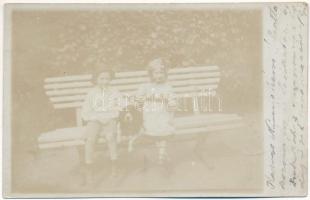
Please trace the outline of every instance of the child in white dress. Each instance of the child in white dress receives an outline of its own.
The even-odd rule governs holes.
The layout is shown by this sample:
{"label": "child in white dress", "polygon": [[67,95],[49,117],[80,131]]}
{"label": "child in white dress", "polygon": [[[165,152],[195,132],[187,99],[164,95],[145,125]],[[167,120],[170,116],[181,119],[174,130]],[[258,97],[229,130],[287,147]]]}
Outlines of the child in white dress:
{"label": "child in white dress", "polygon": [[143,115],[143,120],[145,132],[146,135],[151,137],[156,140],[156,144],[159,150],[158,154],[159,156],[159,164],[167,160],[168,156],[166,148],[167,144],[167,138],[174,134],[174,127],[173,122],[174,116],[174,112],[176,105],[176,101],[172,86],[167,83],[167,79],[168,71],[162,60],[163,59],[155,59],[148,64],[148,70],[151,82],[142,85],[139,89],[137,95],[137,101],[142,105]]}

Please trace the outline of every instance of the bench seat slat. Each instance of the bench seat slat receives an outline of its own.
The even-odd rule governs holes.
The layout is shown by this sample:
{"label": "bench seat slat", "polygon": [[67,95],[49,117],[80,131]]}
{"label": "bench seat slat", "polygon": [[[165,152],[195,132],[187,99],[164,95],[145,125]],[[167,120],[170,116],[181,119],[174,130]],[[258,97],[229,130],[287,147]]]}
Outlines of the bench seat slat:
{"label": "bench seat slat", "polygon": [[[188,140],[189,139],[198,139],[194,136],[204,136],[200,134],[206,134],[218,131],[222,131],[239,128],[242,128],[246,125],[242,122],[238,122],[236,123],[229,123],[217,125],[212,125],[205,127],[192,128],[184,129],[177,129],[175,135],[174,140],[178,141],[184,139]],[[39,147],[40,149],[59,148],[68,147],[72,146],[85,145],[85,139],[78,139],[74,140],[69,140],[61,141],[49,142],[39,143]],[[104,142],[104,138],[99,138],[98,142],[100,143]]]}
{"label": "bench seat slat", "polygon": [[[241,128],[245,126],[245,124],[241,122],[237,122],[239,123],[234,123],[222,125],[216,125],[207,127],[193,128],[189,129],[177,130],[176,133],[174,140],[189,139],[198,139],[194,137],[195,135],[205,133],[203,134],[211,133],[217,131],[223,131],[237,128]],[[82,140],[79,139],[75,140],[69,140],[54,142],[39,143],[39,147],[40,149],[59,148],[68,147],[72,146],[85,145],[85,140],[81,139]],[[105,140],[101,137],[98,142],[101,143]]]}
{"label": "bench seat slat", "polygon": [[[175,135],[174,140],[189,139],[198,139],[194,137],[198,134],[202,136],[201,134],[206,134],[218,131],[223,131],[232,129],[241,128],[245,126],[245,124],[241,122],[237,122],[239,123],[233,123],[218,125],[214,125],[212,126],[195,128],[187,129],[177,130]],[[59,148],[68,147],[72,146],[85,145],[85,140],[81,140],[77,139],[79,140],[70,140],[55,142],[39,143],[39,148],[42,149]],[[101,137],[98,142],[101,143],[105,140]]]}
{"label": "bench seat slat", "polygon": [[[244,123],[241,122],[241,118],[239,116],[232,114],[203,114],[199,116],[192,116],[180,117],[176,118],[176,121],[189,121],[196,122],[192,119],[201,119],[206,118],[204,119],[210,123],[201,123],[202,126],[192,126],[189,124],[187,124],[187,128],[181,127],[177,128],[175,133],[176,139],[181,138],[184,136],[192,137],[192,134],[205,133],[205,134],[210,132],[223,130],[227,130],[244,126]],[[81,145],[85,144],[84,143],[86,131],[85,125],[84,127],[74,127],[59,129],[41,134],[38,139],[39,144],[39,148],[50,148],[72,146]],[[215,120],[214,119],[212,123],[208,120],[212,119],[212,117],[221,118],[221,121]]]}
{"label": "bench seat slat", "polygon": [[181,136],[182,135],[195,134],[202,133],[206,133],[216,131],[230,130],[231,129],[240,128],[244,126],[245,124],[243,122],[240,122],[236,123],[231,123],[216,125],[212,125],[204,127],[200,127],[188,129],[181,129],[177,131],[177,135]]}
{"label": "bench seat slat", "polygon": [[200,126],[204,126],[210,124],[214,124],[223,122],[236,122],[242,119],[241,117],[235,114],[199,114],[201,115],[196,115],[185,117],[177,117],[174,122],[175,127],[178,129],[188,128],[192,128],[194,126],[198,127]]}
{"label": "bench seat slat", "polygon": [[70,141],[63,141],[47,143],[39,143],[39,145],[38,145],[40,149],[44,149],[57,148],[69,147],[74,146],[85,145],[85,141],[83,140],[74,140]]}
{"label": "bench seat slat", "polygon": [[53,141],[54,142],[70,140],[74,140],[83,139],[85,138],[86,128],[84,127],[67,127],[69,128],[58,129],[48,132],[44,133],[39,136],[38,141],[40,143],[44,143]]}
{"label": "bench seat slat", "polygon": [[[235,114],[214,114],[206,113],[208,114],[203,114],[190,116],[176,117],[174,121],[177,130],[190,129],[191,129],[199,123],[200,125],[199,127],[222,124],[233,123],[239,120],[240,122],[241,118],[241,117]],[[61,129],[57,129],[53,131],[48,132],[41,134],[38,140],[41,143],[49,142],[53,141],[53,142],[69,140],[74,140],[83,139],[85,138],[86,130],[86,126],[81,126],[83,127],[70,127]],[[184,124],[177,123],[180,122]],[[199,119],[199,121],[196,120]],[[186,122],[188,123],[183,123]]]}
{"label": "bench seat slat", "polygon": [[184,130],[189,129],[203,128],[207,126],[209,127],[214,126],[222,126],[224,124],[236,124],[241,122],[241,120],[236,118],[237,119],[231,119],[221,120],[210,122],[204,122],[206,123],[198,122],[188,123],[177,126],[176,125],[177,132]]}

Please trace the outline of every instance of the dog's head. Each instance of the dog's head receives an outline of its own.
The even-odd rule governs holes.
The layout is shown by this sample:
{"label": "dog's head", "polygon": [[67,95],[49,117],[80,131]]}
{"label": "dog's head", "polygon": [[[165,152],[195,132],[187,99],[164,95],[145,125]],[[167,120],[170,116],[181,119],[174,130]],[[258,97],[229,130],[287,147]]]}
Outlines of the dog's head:
{"label": "dog's head", "polygon": [[[120,120],[120,126],[122,130],[123,134],[125,132],[135,132],[140,130],[142,126],[142,112],[141,112],[134,107],[134,106],[131,105],[126,107],[120,112],[119,122]],[[135,133],[130,133],[133,134]]]}
{"label": "dog's head", "polygon": [[124,112],[123,121],[127,123],[131,123],[133,120],[133,113],[129,112]]}
{"label": "dog's head", "polygon": [[120,113],[120,121],[129,123],[134,121],[135,120],[140,117],[140,113],[137,109],[136,110],[134,106],[130,105],[124,108],[123,109]]}

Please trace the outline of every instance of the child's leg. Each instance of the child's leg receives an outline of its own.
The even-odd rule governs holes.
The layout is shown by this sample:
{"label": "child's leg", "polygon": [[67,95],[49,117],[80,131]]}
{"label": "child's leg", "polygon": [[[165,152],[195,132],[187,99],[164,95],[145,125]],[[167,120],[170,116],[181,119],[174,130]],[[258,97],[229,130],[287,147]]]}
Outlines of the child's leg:
{"label": "child's leg", "polygon": [[118,156],[117,151],[117,132],[116,121],[114,120],[112,120],[105,124],[103,131],[105,135],[109,152],[111,163],[111,177],[115,177],[118,175],[117,172],[117,160]]}
{"label": "child's leg", "polygon": [[103,129],[105,137],[106,137],[108,147],[110,158],[113,161],[117,160],[117,131],[116,122],[115,120],[111,120],[106,124],[104,125],[104,129]]}
{"label": "child's leg", "polygon": [[93,164],[94,158],[94,149],[97,137],[100,132],[101,128],[101,126],[100,122],[92,121],[90,123],[89,121],[86,127],[86,135],[85,154],[85,178],[84,176],[86,185],[92,184],[93,182],[93,172],[94,168]]}
{"label": "child's leg", "polygon": [[165,161],[169,160],[169,157],[167,151],[167,141],[164,139],[159,139],[161,140],[157,141],[156,145],[158,149],[158,160],[160,164],[164,163]]}
{"label": "child's leg", "polygon": [[93,162],[94,152],[94,148],[98,134],[99,134],[101,129],[101,125],[99,122],[93,121],[89,121],[86,127],[86,136],[85,153],[85,163],[88,164],[92,164]]}

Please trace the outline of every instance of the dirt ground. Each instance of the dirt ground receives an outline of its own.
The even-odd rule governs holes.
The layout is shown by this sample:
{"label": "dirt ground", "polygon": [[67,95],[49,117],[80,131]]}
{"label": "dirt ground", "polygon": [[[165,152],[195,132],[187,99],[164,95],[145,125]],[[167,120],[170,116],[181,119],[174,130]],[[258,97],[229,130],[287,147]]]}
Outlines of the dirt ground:
{"label": "dirt ground", "polygon": [[164,192],[175,192],[179,191],[188,192],[227,192],[248,193],[257,192],[262,189],[263,159],[263,154],[262,147],[263,141],[261,132],[257,130],[257,122],[248,120],[249,127],[244,128],[206,134],[204,140],[199,139],[200,143],[198,148],[195,140],[179,141],[172,141],[169,145],[169,152],[171,160],[169,165],[163,166],[156,164],[156,148],[152,145],[137,147],[129,155],[125,148],[120,150],[119,170],[118,177],[113,179],[110,175],[111,168],[105,147],[99,147],[97,155],[95,183],[91,186],[85,186],[83,183],[83,174],[79,162],[78,152],[76,148],[72,147],[64,149],[44,150],[37,156],[27,153],[21,155],[16,164],[15,173],[15,180],[13,180],[13,191],[17,193],[27,193],[46,194],[67,193],[99,194],[111,193],[124,194]]}

